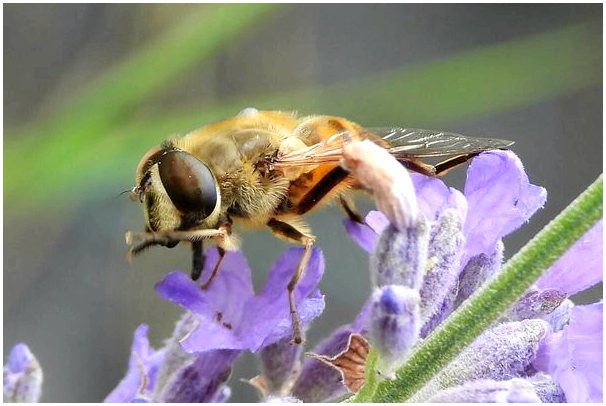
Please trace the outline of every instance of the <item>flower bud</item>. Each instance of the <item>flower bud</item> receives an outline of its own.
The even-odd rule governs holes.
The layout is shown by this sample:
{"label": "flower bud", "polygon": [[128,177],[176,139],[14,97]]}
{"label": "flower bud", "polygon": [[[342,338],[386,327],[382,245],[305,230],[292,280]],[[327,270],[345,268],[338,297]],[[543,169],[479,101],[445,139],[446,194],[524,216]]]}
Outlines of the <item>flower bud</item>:
{"label": "flower bud", "polygon": [[[310,358],[303,363],[302,370],[295,383],[292,390],[291,395],[307,403],[326,402],[342,396],[348,393],[348,392],[342,381],[342,377],[338,370],[331,366],[316,359]],[[313,353],[329,356],[335,356],[344,350],[347,346],[349,338],[354,331],[350,326],[344,326],[336,331],[329,337],[323,341],[312,350]]]}
{"label": "flower bud", "polygon": [[157,374],[157,378],[154,390],[156,396],[161,392],[168,381],[179,369],[188,364],[195,358],[194,354],[188,353],[183,350],[180,344],[180,340],[194,329],[198,323],[194,315],[189,312],[185,312],[178,321],[175,326],[172,336],[165,342],[164,353],[164,361],[160,366]]}
{"label": "flower bud", "polygon": [[422,320],[426,321],[441,311],[442,304],[455,285],[460,271],[460,262],[464,240],[461,230],[462,225],[459,213],[453,209],[447,209],[441,215],[438,221],[432,228],[430,235],[428,251],[428,260],[420,292],[421,302],[421,312]]}
{"label": "flower bud", "polygon": [[288,393],[293,383],[300,366],[299,360],[302,350],[302,345],[292,345],[290,337],[285,337],[279,341],[269,345],[262,350],[259,355],[262,371],[268,386],[268,390],[270,394],[280,395]]}
{"label": "flower bud", "polygon": [[282,403],[280,404],[287,403],[303,403],[302,401],[294,397],[288,396],[279,397],[273,396],[269,396],[266,400],[265,398],[265,403]]}
{"label": "flower bud", "polygon": [[549,314],[540,318],[547,321],[551,326],[553,331],[556,332],[562,330],[569,323],[571,314],[574,307],[574,303],[569,299],[565,299],[562,303]]}
{"label": "flower bud", "polygon": [[542,403],[534,389],[533,385],[529,382],[523,379],[516,378],[508,381],[480,380],[471,382],[466,384],[444,390],[439,392],[428,401],[430,403]]}
{"label": "flower bud", "polygon": [[378,368],[382,374],[388,377],[392,377],[396,369],[408,355],[411,348],[419,335],[420,324],[419,295],[417,291],[398,285],[389,285],[375,291],[372,298],[369,317],[368,336],[371,345],[379,353]]}
{"label": "flower bud", "polygon": [[427,259],[428,239],[428,228],[424,219],[421,215],[417,224],[413,227],[400,231],[394,225],[389,225],[382,233],[375,250],[370,260],[371,280],[372,284],[377,287],[388,285],[401,285],[417,290],[421,287],[422,278]]}
{"label": "flower bud", "polygon": [[489,379],[501,381],[524,375],[525,371],[535,358],[541,342],[550,328],[546,321],[535,319],[499,324],[483,333],[469,346],[463,351],[410,400],[414,402],[424,401],[443,389],[464,384],[471,381],[482,379]]}
{"label": "flower bud", "polygon": [[43,376],[42,370],[37,360],[25,344],[19,343],[13,347],[8,357],[8,361],[3,370],[3,379],[4,383],[3,392],[3,398],[4,402],[19,403],[34,403],[39,401]]}
{"label": "flower bud", "polygon": [[461,303],[474,293],[478,288],[500,270],[503,259],[503,254],[504,246],[500,239],[496,244],[494,252],[490,255],[480,254],[473,257],[468,261],[459,277],[459,289],[454,304],[455,309],[459,307]]}
{"label": "flower bud", "polygon": [[225,382],[229,379],[232,364],[241,351],[233,350],[214,350],[200,354],[188,364],[183,367],[173,374],[158,397],[158,401],[171,403],[175,402],[182,403],[201,403],[212,402],[223,395]]}
{"label": "flower bud", "polygon": [[514,305],[506,317],[511,321],[534,318],[543,318],[553,312],[566,298],[566,294],[563,292],[556,289],[549,289],[541,290],[534,288],[525,293]]}
{"label": "flower bud", "polygon": [[551,376],[543,373],[538,373],[526,379],[534,386],[535,391],[543,403],[566,403],[566,397],[561,387],[555,382]]}

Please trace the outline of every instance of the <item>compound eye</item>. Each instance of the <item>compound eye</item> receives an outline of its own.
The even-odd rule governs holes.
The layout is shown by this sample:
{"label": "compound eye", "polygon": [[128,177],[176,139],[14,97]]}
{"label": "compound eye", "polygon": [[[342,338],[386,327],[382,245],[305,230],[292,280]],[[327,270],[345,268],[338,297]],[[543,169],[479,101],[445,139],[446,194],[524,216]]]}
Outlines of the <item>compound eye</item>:
{"label": "compound eye", "polygon": [[190,154],[183,151],[174,150],[165,152],[158,162],[160,178],[163,185],[169,197],[177,209],[182,212],[194,212],[199,213],[205,218],[209,216],[214,210],[219,199],[216,181],[209,168],[199,160]]}

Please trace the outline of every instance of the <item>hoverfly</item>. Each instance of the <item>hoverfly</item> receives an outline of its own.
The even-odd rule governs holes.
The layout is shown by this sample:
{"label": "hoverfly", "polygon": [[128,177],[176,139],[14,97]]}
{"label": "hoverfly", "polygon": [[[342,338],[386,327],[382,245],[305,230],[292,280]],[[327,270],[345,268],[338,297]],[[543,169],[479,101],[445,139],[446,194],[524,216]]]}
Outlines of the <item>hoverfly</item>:
{"label": "hoverfly", "polygon": [[[220,257],[203,288],[207,288],[217,274],[226,251],[239,249],[239,242],[232,230],[232,222],[258,229],[267,226],[276,237],[305,246],[304,254],[288,286],[289,302],[293,325],[293,341],[298,344],[302,341],[294,297],[294,290],[306,267],[315,238],[301,217],[327,202],[338,198],[348,215],[358,221],[362,220],[345,198],[347,191],[360,188],[340,163],[342,147],[348,139],[367,139],[385,148],[409,170],[432,176],[439,176],[486,150],[507,148],[514,143],[504,140],[469,137],[452,133],[416,129],[394,128],[365,128],[344,118],[329,116],[298,117],[292,113],[247,108],[234,117],[205,126],[182,137],[169,139],[143,156],[137,168],[135,186],[131,191],[131,198],[142,203],[146,221],[146,232],[126,234],[129,258],[154,245],[173,247],[182,241],[191,242],[193,253],[191,276],[195,281],[200,277],[204,263],[203,240],[212,240],[218,247]],[[422,160],[431,157],[445,157],[443,161],[432,166]]]}

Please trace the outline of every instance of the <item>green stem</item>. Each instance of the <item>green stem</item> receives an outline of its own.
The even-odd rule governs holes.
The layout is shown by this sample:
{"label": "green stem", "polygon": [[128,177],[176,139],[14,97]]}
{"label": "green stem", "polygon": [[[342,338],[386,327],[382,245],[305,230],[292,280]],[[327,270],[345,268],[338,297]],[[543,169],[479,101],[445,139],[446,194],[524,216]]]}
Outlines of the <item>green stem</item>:
{"label": "green stem", "polygon": [[497,276],[477,292],[443,323],[443,325],[430,336],[417,348],[406,363],[397,371],[395,380],[381,382],[371,396],[364,391],[362,396],[356,396],[355,402],[401,402],[407,400],[420,389],[517,300],[522,293],[532,286],[540,276],[598,221],[603,217],[603,183],[601,174],[594,183],[553,220],[508,262]]}

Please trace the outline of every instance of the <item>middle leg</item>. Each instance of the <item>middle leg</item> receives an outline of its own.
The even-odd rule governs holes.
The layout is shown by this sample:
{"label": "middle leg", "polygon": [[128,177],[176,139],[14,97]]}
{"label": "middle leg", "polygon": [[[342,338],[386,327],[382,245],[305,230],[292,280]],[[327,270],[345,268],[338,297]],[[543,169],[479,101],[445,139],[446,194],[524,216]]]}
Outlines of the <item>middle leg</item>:
{"label": "middle leg", "polygon": [[310,258],[315,238],[314,236],[305,234],[289,224],[272,218],[267,224],[276,236],[304,245],[305,249],[303,254],[291,279],[287,286],[289,305],[293,328],[293,336],[292,343],[299,344],[303,342],[299,316],[296,308],[295,297],[295,290],[297,285],[303,276]]}

